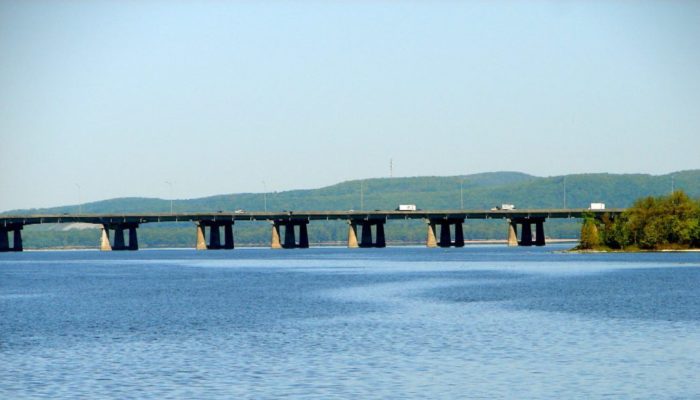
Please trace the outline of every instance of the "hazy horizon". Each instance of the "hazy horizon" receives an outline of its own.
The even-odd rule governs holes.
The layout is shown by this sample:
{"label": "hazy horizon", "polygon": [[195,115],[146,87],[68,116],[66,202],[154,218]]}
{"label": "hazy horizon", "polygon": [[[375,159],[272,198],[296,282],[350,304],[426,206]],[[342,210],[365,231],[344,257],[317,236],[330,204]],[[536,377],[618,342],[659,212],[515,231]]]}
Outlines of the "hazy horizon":
{"label": "hazy horizon", "polygon": [[225,193],[257,193],[329,186],[343,181],[385,177],[452,176],[494,171],[519,171],[536,176],[556,176],[581,173],[637,173],[659,175],[699,168],[700,129],[700,1],[628,1],[378,2],[267,2],[63,1],[1,1],[0,6],[0,148],[0,210],[39,208],[125,197],[196,198]]}

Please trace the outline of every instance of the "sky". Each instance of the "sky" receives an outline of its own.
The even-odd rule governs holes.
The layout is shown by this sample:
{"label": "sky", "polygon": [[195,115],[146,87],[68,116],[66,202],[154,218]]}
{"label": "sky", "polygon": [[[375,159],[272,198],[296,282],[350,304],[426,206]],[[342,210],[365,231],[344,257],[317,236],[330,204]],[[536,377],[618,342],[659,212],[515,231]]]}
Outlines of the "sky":
{"label": "sky", "polygon": [[600,172],[661,174],[700,167],[700,2],[696,1],[236,1],[14,1],[0,1],[0,210],[66,205],[119,197],[194,198],[217,194],[317,188],[348,180],[379,177],[398,176],[458,175],[492,171],[519,171],[539,176]]}

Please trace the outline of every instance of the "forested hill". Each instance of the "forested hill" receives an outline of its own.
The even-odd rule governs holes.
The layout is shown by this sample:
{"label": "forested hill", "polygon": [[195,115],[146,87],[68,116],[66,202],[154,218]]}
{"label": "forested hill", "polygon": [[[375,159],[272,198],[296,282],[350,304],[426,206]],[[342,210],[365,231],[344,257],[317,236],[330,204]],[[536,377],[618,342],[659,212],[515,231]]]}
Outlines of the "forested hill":
{"label": "forested hill", "polygon": [[[227,194],[201,198],[173,201],[174,212],[232,211],[239,209],[251,211],[263,209],[266,201],[268,210],[356,210],[393,209],[399,204],[414,204],[423,209],[460,209],[462,201],[465,209],[484,209],[503,203],[511,203],[520,208],[585,208],[592,202],[604,202],[608,208],[627,207],[636,199],[646,196],[657,196],[670,193],[672,185],[678,190],[683,190],[692,198],[700,198],[700,170],[692,170],[657,176],[642,174],[581,174],[551,177],[538,177],[516,172],[498,172],[446,177],[380,178],[350,181],[318,189],[296,190],[280,192]],[[119,198],[82,204],[82,213],[99,213],[170,212],[170,200],[149,198]],[[4,214],[27,213],[74,213],[78,211],[77,204],[51,208],[9,211]]]}
{"label": "forested hill", "polygon": [[[350,181],[318,189],[277,192],[228,194],[195,199],[173,201],[174,212],[200,212],[219,211],[230,212],[240,209],[251,211],[263,210],[266,201],[268,211],[283,210],[357,210],[394,209],[399,204],[415,204],[422,209],[460,209],[462,193],[464,209],[485,209],[504,203],[514,204],[519,208],[562,208],[566,197],[566,206],[572,208],[586,208],[592,202],[604,202],[609,207],[626,207],[639,197],[669,194],[673,185],[695,199],[700,197],[700,169],[659,176],[641,175],[585,174],[543,178],[515,172],[501,172],[445,177],[382,178]],[[26,248],[58,248],[75,247],[96,248],[100,238],[98,226],[75,224],[60,225],[44,224],[25,227],[23,237]],[[139,229],[139,245],[143,247],[194,247],[195,231],[191,223],[163,223],[159,224],[143,224]],[[122,198],[82,204],[82,213],[115,213],[170,212],[170,200],[147,198]],[[425,224],[418,220],[404,222],[395,220],[385,226],[389,245],[405,243],[424,243],[426,234]],[[313,245],[328,243],[342,244],[347,238],[347,224],[342,221],[316,221],[309,225],[309,236]],[[269,246],[270,234],[269,224],[245,222],[238,222],[235,229],[236,245]],[[465,239],[504,239],[508,229],[504,221],[470,221],[465,224]],[[546,236],[552,238],[578,238],[581,228],[580,220],[551,220],[546,223]],[[11,211],[7,213],[78,213],[78,204],[53,208]]]}

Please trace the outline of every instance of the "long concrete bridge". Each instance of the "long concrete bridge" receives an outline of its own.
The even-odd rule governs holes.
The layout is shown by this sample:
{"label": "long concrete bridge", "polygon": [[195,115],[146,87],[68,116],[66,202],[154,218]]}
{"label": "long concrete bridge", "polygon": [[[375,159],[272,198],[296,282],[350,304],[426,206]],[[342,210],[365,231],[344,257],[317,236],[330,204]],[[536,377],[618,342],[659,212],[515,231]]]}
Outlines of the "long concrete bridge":
{"label": "long concrete bridge", "polygon": [[386,247],[384,225],[391,220],[406,220],[419,219],[425,221],[427,228],[426,247],[464,247],[463,223],[467,220],[501,219],[509,221],[507,237],[509,246],[542,246],[546,244],[543,222],[550,218],[582,218],[585,214],[600,218],[606,214],[613,218],[625,209],[592,210],[586,209],[520,209],[516,210],[481,210],[357,211],[320,211],[177,213],[103,214],[19,215],[0,215],[0,252],[23,251],[21,230],[27,225],[51,223],[86,223],[102,225],[100,249],[105,251],[116,250],[138,250],[137,228],[143,223],[193,222],[196,228],[195,248],[199,250],[214,249],[234,249],[233,227],[236,221],[264,221],[272,225],[271,248],[309,248],[308,224],[312,221],[325,221],[342,220],[348,222],[348,233],[347,244],[349,248]]}

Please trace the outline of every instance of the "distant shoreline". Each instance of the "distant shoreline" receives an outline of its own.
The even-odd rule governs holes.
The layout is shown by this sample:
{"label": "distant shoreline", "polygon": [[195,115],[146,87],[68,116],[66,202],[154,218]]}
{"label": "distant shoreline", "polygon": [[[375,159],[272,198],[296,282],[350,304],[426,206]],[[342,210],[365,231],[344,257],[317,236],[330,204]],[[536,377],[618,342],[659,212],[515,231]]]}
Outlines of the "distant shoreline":
{"label": "distant shoreline", "polygon": [[[83,247],[85,246],[63,246],[59,247],[25,248],[24,251],[75,251],[94,250],[99,251],[98,246]],[[477,239],[473,240],[465,240],[465,245],[507,245],[507,240],[495,239]],[[311,247],[344,247],[348,243],[344,241],[334,241],[332,242],[315,242],[310,243]],[[415,246],[425,246],[425,242],[390,242],[386,245],[390,247]],[[177,249],[179,250],[194,249],[194,246],[172,247],[173,246],[155,247],[150,247],[142,246],[139,250]],[[578,243],[578,239],[547,239],[547,244]],[[235,246],[242,248],[269,248],[269,245],[264,245],[245,243]]]}
{"label": "distant shoreline", "polygon": [[638,253],[689,253],[700,252],[700,249],[695,248],[685,249],[657,249],[653,250],[641,249],[629,249],[625,250],[619,249],[618,250],[612,249],[574,249],[567,250],[563,252],[570,253],[590,254],[601,253],[625,253],[629,254]]}

